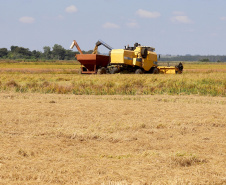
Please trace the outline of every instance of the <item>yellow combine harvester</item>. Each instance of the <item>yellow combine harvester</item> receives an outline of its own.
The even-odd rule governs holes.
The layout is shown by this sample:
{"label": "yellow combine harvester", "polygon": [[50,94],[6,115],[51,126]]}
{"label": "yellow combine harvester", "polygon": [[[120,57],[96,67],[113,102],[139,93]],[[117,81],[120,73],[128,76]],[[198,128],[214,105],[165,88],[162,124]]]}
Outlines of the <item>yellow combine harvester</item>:
{"label": "yellow combine harvester", "polygon": [[148,73],[159,74],[157,73],[168,74],[178,74],[182,73],[183,69],[183,67],[182,63],[178,63],[180,64],[176,66],[158,66],[157,62],[158,58],[156,53],[154,52],[156,48],[146,46],[142,46],[135,42],[134,47],[125,47],[125,49],[113,49],[111,50],[110,73],[114,74],[115,73],[126,70],[127,71],[134,72],[137,74]]}
{"label": "yellow combine harvester", "polygon": [[[75,45],[80,52],[80,55],[77,55],[77,59],[81,64],[82,73],[93,73],[104,74],[109,73],[113,74],[126,71],[127,72],[132,72],[137,74],[148,73],[156,74],[160,73],[165,74],[181,74],[183,70],[183,65],[180,63],[174,67],[175,66],[158,66],[158,58],[155,52],[155,48],[147,46],[142,46],[136,42],[132,48],[128,46],[123,49],[114,49],[104,42],[99,40],[96,44],[92,54],[83,54],[76,41],[73,41],[71,48]],[[110,50],[110,56],[98,55],[98,48],[101,44]]]}

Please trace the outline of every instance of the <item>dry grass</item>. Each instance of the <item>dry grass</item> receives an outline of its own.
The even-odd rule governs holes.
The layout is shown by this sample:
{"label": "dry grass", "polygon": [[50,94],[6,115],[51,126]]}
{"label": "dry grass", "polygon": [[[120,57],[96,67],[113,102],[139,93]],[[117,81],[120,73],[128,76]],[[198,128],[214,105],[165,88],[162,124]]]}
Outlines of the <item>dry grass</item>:
{"label": "dry grass", "polygon": [[1,61],[0,59],[0,72],[3,73],[13,73],[11,74],[17,73],[22,74],[20,73],[27,74],[32,74],[36,73],[47,74],[69,74],[73,73],[74,74],[78,73],[78,68],[79,70],[80,66],[79,62],[75,61],[63,61],[43,62],[25,62],[9,61],[11,62]]}
{"label": "dry grass", "polygon": [[129,74],[101,75],[87,75],[65,74],[0,74],[0,92],[20,92],[22,93],[27,92],[50,93],[66,94],[89,95],[139,95],[158,94],[183,95],[190,94],[214,96],[226,96],[226,73],[213,72],[211,73],[187,73],[180,75],[154,75],[150,74],[138,75]]}
{"label": "dry grass", "polygon": [[226,184],[226,176],[226,99],[222,97],[176,96],[159,95],[149,96],[80,96],[68,95],[20,93],[0,93],[0,184],[113,184],[117,185],[132,184]]}
{"label": "dry grass", "polygon": [[19,63],[0,63],[0,71],[3,71],[0,75],[0,92],[23,92],[50,93],[67,94],[90,95],[140,95],[155,94],[188,95],[193,94],[197,95],[220,96],[226,96],[226,63],[184,63],[185,70],[183,74],[179,75],[154,75],[150,74],[138,75],[126,74],[104,75],[77,75],[78,69],[79,65],[75,65],[71,62],[67,63],[46,63],[42,62],[34,63],[23,62]]}

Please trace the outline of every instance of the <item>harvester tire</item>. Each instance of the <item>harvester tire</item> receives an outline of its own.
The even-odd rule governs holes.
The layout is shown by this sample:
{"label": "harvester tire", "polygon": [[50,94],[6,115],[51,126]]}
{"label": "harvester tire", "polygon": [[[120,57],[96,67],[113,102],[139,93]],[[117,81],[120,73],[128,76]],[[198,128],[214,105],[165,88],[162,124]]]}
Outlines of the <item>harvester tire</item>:
{"label": "harvester tire", "polygon": [[135,74],[143,74],[143,73],[142,69],[136,69],[135,72]]}
{"label": "harvester tire", "polygon": [[159,69],[155,67],[154,69],[153,67],[153,74],[159,74]]}
{"label": "harvester tire", "polygon": [[115,67],[110,70],[110,74],[114,74],[119,72],[118,68],[116,67]]}
{"label": "harvester tire", "polygon": [[102,67],[98,69],[97,74],[106,74],[107,72],[105,67]]}

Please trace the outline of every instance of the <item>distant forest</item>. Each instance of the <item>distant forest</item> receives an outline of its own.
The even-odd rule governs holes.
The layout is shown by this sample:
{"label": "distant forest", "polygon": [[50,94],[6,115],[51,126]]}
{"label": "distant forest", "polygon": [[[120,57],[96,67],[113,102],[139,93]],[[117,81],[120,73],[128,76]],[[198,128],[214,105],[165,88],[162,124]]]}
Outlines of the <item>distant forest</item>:
{"label": "distant forest", "polygon": [[[79,53],[71,50],[64,49],[61,45],[55,44],[52,48],[48,46],[43,47],[43,52],[34,50],[32,51],[31,51],[27,48],[16,46],[11,46],[9,51],[7,48],[0,48],[0,59],[10,59],[14,60],[21,59],[40,60],[75,60],[75,55]],[[88,54],[92,53],[92,50],[88,51],[83,51],[84,54]]]}
{"label": "distant forest", "polygon": [[[27,48],[16,46],[11,46],[9,51],[7,48],[0,48],[0,59],[6,59],[17,60],[22,59],[27,60],[27,59],[32,61],[35,60],[75,60],[75,55],[79,53],[74,51],[65,49],[61,45],[55,44],[52,48],[48,46],[43,47],[43,52],[35,50],[31,51]],[[186,56],[179,55],[175,56],[167,55],[160,55],[159,61],[191,61],[212,62],[226,62],[226,55],[222,56],[218,55],[210,55],[206,56],[196,55],[184,55]],[[90,51],[83,51],[84,54],[90,54],[94,51],[92,50],[88,50]]]}
{"label": "distant forest", "polygon": [[207,56],[201,55],[187,55],[181,56],[183,55],[172,56],[160,55],[159,61],[192,61],[209,62],[226,62],[226,55],[205,55]]}

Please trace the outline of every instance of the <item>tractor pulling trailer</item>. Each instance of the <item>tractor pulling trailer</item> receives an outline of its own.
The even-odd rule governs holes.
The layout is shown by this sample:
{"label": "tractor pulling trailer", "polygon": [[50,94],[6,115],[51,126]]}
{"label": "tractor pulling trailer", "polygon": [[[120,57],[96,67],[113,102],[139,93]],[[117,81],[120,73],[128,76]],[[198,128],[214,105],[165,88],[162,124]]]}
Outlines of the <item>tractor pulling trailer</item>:
{"label": "tractor pulling trailer", "polygon": [[[96,44],[92,54],[83,54],[79,46],[74,39],[70,48],[72,49],[75,45],[78,50],[80,54],[76,55],[77,59],[81,64],[81,74],[104,74],[108,73],[113,74],[123,72],[123,71],[132,72],[136,74],[150,73],[153,74],[181,74],[183,70],[183,65],[180,63],[174,67],[175,66],[159,66],[157,61],[158,59],[157,55],[155,51],[155,48],[147,46],[142,46],[136,42],[132,48],[128,46],[123,49],[114,49],[103,41],[99,40]],[[109,55],[110,56],[98,54],[98,48],[101,44],[110,50]]]}

